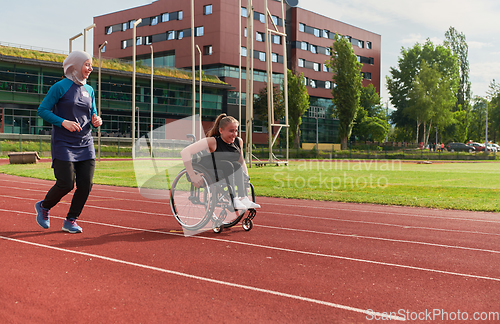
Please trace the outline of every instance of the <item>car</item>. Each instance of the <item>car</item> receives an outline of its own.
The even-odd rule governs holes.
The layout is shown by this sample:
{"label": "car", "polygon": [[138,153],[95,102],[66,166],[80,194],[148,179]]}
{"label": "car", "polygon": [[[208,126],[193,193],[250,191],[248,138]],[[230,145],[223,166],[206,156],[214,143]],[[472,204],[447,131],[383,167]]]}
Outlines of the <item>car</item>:
{"label": "car", "polygon": [[467,145],[463,143],[455,142],[453,142],[446,145],[446,150],[450,152],[456,152],[454,151],[460,152],[458,151],[463,151],[471,153],[477,150],[476,149],[474,146]]}
{"label": "car", "polygon": [[489,147],[486,147],[485,144],[475,142],[471,142],[467,144],[476,148],[476,151],[481,152],[487,151],[488,152],[493,152],[493,149]]}
{"label": "car", "polygon": [[492,148],[493,153],[494,152],[496,152],[500,151],[500,146],[498,144],[494,144],[494,143],[492,144],[488,144],[488,147]]}

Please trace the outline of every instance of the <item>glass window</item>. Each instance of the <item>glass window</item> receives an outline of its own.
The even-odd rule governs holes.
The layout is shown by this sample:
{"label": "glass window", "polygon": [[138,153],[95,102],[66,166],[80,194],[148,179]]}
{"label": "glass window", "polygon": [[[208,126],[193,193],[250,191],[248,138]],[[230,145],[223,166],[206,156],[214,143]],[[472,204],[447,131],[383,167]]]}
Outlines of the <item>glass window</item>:
{"label": "glass window", "polygon": [[327,64],[323,64],[323,71],[325,72],[329,72],[329,70]]}
{"label": "glass window", "polygon": [[169,20],[169,13],[163,13],[162,16],[162,22],[168,22]]}
{"label": "glass window", "polygon": [[122,23],[122,31],[126,31],[128,26],[128,23]]}
{"label": "glass window", "polygon": [[179,11],[178,14],[177,20],[178,19],[179,20],[183,20],[183,11]]}
{"label": "glass window", "polygon": [[241,16],[246,18],[248,16],[247,11],[248,10],[244,7],[241,7]]}
{"label": "glass window", "polygon": [[246,57],[247,55],[247,51],[246,47],[241,47],[241,56]]}
{"label": "glass window", "polygon": [[311,53],[316,54],[317,54],[317,46],[313,45],[310,45],[310,49]]}
{"label": "glass window", "polygon": [[102,51],[100,52],[104,53],[106,49],[106,45],[105,44],[102,48]]}
{"label": "glass window", "polygon": [[127,42],[128,41],[124,40],[122,42],[122,47],[120,48],[125,49],[127,46]]}
{"label": "glass window", "polygon": [[151,26],[157,25],[158,21],[158,16],[154,17],[152,17],[151,20]]}
{"label": "glass window", "polygon": [[112,33],[113,31],[113,30],[112,26],[108,26],[110,27],[106,27],[106,34],[108,34],[108,35]]}
{"label": "glass window", "polygon": [[358,47],[363,48],[364,48],[364,41],[362,41],[358,40]]}
{"label": "glass window", "polygon": [[133,20],[129,21],[129,29],[132,29],[133,28],[133,24],[134,24],[136,20]]}
{"label": "glass window", "polygon": [[152,43],[152,36],[146,36],[145,39],[145,44],[147,45],[151,45]]}
{"label": "glass window", "polygon": [[318,63],[314,63],[313,66],[314,71],[320,71],[320,64]]}
{"label": "glass window", "polygon": [[325,88],[327,89],[331,89],[331,82],[329,81],[325,81]]}
{"label": "glass window", "polygon": [[308,48],[308,43],[306,42],[301,42],[301,49],[303,50],[307,50]]}
{"label": "glass window", "polygon": [[264,34],[259,32],[256,32],[256,40],[260,42],[264,42]]}
{"label": "glass window", "polygon": [[274,53],[272,53],[272,62],[276,62],[277,64],[278,60],[278,54]]}
{"label": "glass window", "polygon": [[273,15],[272,18],[273,21],[275,25],[278,25],[278,17]]}
{"label": "glass window", "polygon": [[204,28],[202,25],[201,27],[197,27],[195,31],[195,36],[203,36],[204,34]]}
{"label": "glass window", "polygon": [[320,30],[316,28],[314,28],[314,36],[319,37],[320,37]]}
{"label": "glass window", "polygon": [[331,54],[331,50],[328,46],[326,49],[325,47],[325,54],[330,56]]}
{"label": "glass window", "polygon": [[329,38],[329,33],[331,33],[327,30],[323,30],[323,38]]}
{"label": "glass window", "polygon": [[178,31],[177,34],[177,39],[181,40],[182,38],[183,40],[184,35],[184,31],[182,30],[180,31]]}
{"label": "glass window", "polygon": [[298,66],[300,67],[304,67],[305,63],[304,60],[299,58],[298,61]]}
{"label": "glass window", "polygon": [[281,43],[281,36],[277,35],[273,35],[273,43],[276,44],[280,45]]}
{"label": "glass window", "polygon": [[311,79],[310,81],[310,85],[312,88],[316,88],[317,86],[316,85],[316,81]]}
{"label": "glass window", "polygon": [[245,26],[244,32],[244,36],[246,39],[247,35],[247,29]]}
{"label": "glass window", "polygon": [[301,32],[305,32],[305,24],[299,23],[299,31]]}
{"label": "glass window", "polygon": [[259,15],[259,20],[261,23],[265,23],[265,15],[263,14],[259,14],[260,16]]}
{"label": "glass window", "polygon": [[259,52],[259,60],[264,62],[266,59],[266,53],[264,52]]}
{"label": "glass window", "polygon": [[137,37],[136,40],[136,45],[142,45],[142,37]]}
{"label": "glass window", "polygon": [[175,38],[175,31],[168,31],[167,34],[167,40],[174,40]]}
{"label": "glass window", "polygon": [[212,45],[207,45],[209,46],[204,46],[203,51],[205,56],[206,55],[212,55],[213,51],[213,49]]}
{"label": "glass window", "polygon": [[366,44],[367,45],[366,48],[368,49],[372,49],[372,42],[367,41]]}
{"label": "glass window", "polygon": [[204,15],[208,15],[212,14],[212,6],[211,4],[209,5],[204,6]]}

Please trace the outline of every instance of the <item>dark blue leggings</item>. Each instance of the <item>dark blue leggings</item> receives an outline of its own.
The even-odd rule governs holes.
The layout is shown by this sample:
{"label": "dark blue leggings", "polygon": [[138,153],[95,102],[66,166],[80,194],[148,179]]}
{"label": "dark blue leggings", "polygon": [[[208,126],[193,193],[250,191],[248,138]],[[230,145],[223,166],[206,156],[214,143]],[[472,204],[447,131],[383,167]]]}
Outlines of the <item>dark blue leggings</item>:
{"label": "dark blue leggings", "polygon": [[54,159],[52,166],[56,179],[56,183],[47,193],[42,205],[45,209],[50,209],[55,206],[58,202],[74,188],[75,181],[76,179],[76,189],[73,196],[69,210],[66,219],[77,219],[81,213],[91,191],[93,184],[93,179],[95,168],[95,159],[77,162],[63,161]]}
{"label": "dark blue leggings", "polygon": [[[234,162],[226,160],[215,160],[215,168],[212,160],[205,160],[202,164],[207,170],[211,172],[211,176],[215,178],[215,170],[216,168],[219,181],[224,179],[230,184],[233,189],[237,191],[237,196],[242,197],[247,196],[245,189],[243,171],[239,162]],[[232,193],[235,194],[235,192]]]}

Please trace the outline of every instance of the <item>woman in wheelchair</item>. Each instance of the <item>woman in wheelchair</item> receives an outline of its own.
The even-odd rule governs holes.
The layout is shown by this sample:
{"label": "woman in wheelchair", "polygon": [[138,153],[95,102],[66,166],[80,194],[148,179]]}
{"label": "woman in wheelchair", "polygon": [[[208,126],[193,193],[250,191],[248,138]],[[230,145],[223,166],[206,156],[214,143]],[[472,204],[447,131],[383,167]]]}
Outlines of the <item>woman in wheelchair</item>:
{"label": "woman in wheelchair", "polygon": [[202,156],[199,163],[208,170],[213,170],[215,174],[215,178],[225,178],[232,189],[236,188],[237,194],[232,191],[233,203],[233,208],[241,212],[250,209],[260,208],[260,206],[249,199],[245,187],[245,181],[249,180],[247,168],[244,160],[242,147],[243,143],[242,139],[238,137],[238,122],[234,117],[221,114],[217,118],[213,126],[207,133],[205,138],[188,146],[182,150],[181,155],[185,168],[192,183],[198,188],[203,185],[204,181],[201,175],[195,172],[193,168],[192,156],[201,153]]}

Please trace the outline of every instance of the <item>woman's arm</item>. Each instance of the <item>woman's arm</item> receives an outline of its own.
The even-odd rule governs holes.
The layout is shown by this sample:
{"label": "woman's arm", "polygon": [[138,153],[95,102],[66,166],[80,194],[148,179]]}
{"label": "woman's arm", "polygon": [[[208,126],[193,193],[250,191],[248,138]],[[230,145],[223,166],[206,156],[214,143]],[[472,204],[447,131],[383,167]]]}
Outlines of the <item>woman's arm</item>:
{"label": "woman's arm", "polygon": [[213,152],[216,150],[217,146],[215,138],[209,137],[210,138],[205,138],[188,146],[181,151],[181,157],[187,172],[192,182],[195,186],[199,187],[203,184],[203,180],[201,176],[195,173],[192,164],[192,156],[202,151]]}

